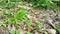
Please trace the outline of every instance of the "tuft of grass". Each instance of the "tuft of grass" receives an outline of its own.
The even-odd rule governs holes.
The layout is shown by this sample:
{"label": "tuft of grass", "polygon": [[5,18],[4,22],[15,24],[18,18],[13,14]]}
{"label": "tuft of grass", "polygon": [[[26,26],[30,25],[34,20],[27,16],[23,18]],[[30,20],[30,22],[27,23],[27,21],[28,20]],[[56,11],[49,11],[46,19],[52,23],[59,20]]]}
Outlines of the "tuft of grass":
{"label": "tuft of grass", "polygon": [[25,34],[31,34],[33,34],[29,32],[29,31]]}
{"label": "tuft of grass", "polygon": [[19,28],[17,31],[16,29],[16,34],[20,34],[21,32],[21,30]]}
{"label": "tuft of grass", "polygon": [[5,27],[9,27],[10,25],[14,25],[18,26],[20,22],[19,21],[23,18],[24,18],[27,12],[25,11],[27,10],[21,9],[17,10],[19,11],[14,12],[14,14],[12,15],[9,13],[4,12],[4,17],[5,15],[4,22],[2,25]]}
{"label": "tuft of grass", "polygon": [[[44,9],[52,9],[56,11],[57,9],[55,8],[59,8],[57,6],[57,4],[59,4],[60,2],[59,0],[23,0],[29,3],[31,3],[34,8],[38,8],[43,10]],[[55,1],[56,1],[56,2],[55,3]],[[58,3],[58,2],[59,2],[59,3]]]}
{"label": "tuft of grass", "polygon": [[19,29],[17,30],[12,30],[12,33],[10,34],[20,34],[21,32],[21,30]]}
{"label": "tuft of grass", "polygon": [[14,2],[11,0],[0,0],[0,8],[11,8],[16,7],[18,3],[17,0],[14,0]]}
{"label": "tuft of grass", "polygon": [[14,31],[13,29],[11,34],[15,34],[15,29]]}
{"label": "tuft of grass", "polygon": [[56,28],[59,33],[60,33],[60,25],[56,25]]}
{"label": "tuft of grass", "polygon": [[38,26],[38,31],[41,32],[42,32],[43,24],[45,23],[41,22],[36,22],[37,28]]}
{"label": "tuft of grass", "polygon": [[25,16],[22,20],[23,22],[24,20],[24,22],[29,28],[33,29],[32,25],[29,21],[28,23],[28,20]]}

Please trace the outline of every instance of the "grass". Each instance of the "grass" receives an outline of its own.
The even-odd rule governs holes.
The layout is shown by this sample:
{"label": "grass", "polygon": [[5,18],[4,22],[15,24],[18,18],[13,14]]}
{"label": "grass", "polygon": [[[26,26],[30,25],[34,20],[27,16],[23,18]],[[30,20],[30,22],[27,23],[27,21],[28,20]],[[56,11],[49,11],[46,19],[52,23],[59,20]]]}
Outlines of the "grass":
{"label": "grass", "polygon": [[21,32],[21,30],[19,29],[17,30],[12,30],[12,33],[10,34],[20,34]]}
{"label": "grass", "polygon": [[[30,23],[26,17],[27,13],[27,12],[23,7],[21,8],[15,12],[7,11],[4,10],[3,13],[3,17],[4,17],[2,25],[1,23],[0,25],[6,27],[11,27],[9,26],[14,25],[18,27],[20,23],[21,19],[26,25],[27,26],[32,30],[34,29],[31,23],[31,21]],[[35,0],[37,1],[33,0],[32,1],[32,2],[25,0],[28,2],[32,3],[33,7],[38,8],[44,9],[47,8],[52,8],[55,10],[57,10],[53,8],[56,8],[57,7],[55,3],[53,2],[51,1],[53,0]],[[19,2],[21,1],[17,0],[16,1],[14,0],[8,0],[10,1],[6,0],[1,0],[0,3],[0,8],[6,9],[4,8],[6,8],[10,9],[16,7],[18,3]],[[36,23],[37,28],[39,32],[42,32],[43,24],[45,23],[38,21]],[[14,30],[13,29],[12,34],[16,34],[14,33],[19,34],[21,33],[21,30],[19,28],[18,30]],[[26,34],[33,34],[29,31],[28,30]],[[60,33],[60,27],[57,27],[57,29]],[[31,18],[30,20],[32,20]],[[55,6],[54,7],[54,5],[55,5]],[[11,12],[11,13],[10,14],[10,12]]]}
{"label": "grass", "polygon": [[17,6],[18,2],[17,1],[13,2],[12,0],[1,0],[0,3],[0,8],[8,8],[9,9]]}
{"label": "grass", "polygon": [[20,20],[26,15],[26,11],[23,9],[19,9],[18,12],[17,10],[15,14],[12,14],[14,15],[4,12],[5,20],[4,18],[5,23],[3,24],[2,25],[6,27],[7,26],[9,26],[13,24],[17,26],[18,26],[19,22],[18,20]]}
{"label": "grass", "polygon": [[60,33],[60,25],[56,25],[56,27],[55,27],[58,32]]}

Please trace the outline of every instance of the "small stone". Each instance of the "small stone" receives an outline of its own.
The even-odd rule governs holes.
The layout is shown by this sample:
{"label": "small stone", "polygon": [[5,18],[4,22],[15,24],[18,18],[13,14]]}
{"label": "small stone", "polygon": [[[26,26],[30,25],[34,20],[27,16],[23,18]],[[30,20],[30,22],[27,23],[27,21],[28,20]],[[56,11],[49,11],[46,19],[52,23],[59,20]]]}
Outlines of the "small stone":
{"label": "small stone", "polygon": [[48,32],[52,34],[56,34],[56,30],[54,29],[47,29]]}

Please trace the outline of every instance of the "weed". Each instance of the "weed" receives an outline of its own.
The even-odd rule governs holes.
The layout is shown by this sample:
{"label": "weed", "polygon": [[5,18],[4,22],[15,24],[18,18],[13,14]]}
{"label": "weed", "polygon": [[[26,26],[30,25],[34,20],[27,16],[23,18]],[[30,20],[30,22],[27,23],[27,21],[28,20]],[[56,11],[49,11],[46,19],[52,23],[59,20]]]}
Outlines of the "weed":
{"label": "weed", "polygon": [[33,29],[32,25],[29,21],[28,23],[28,20],[25,16],[24,19],[21,20],[25,22],[24,23],[30,28]]}
{"label": "weed", "polygon": [[29,32],[29,31],[25,34],[31,34],[33,34]]}
{"label": "weed", "polygon": [[60,33],[60,24],[59,26],[57,25],[56,24],[56,28],[59,33]]}
{"label": "weed", "polygon": [[38,31],[41,32],[42,32],[43,24],[45,23],[41,22],[36,22],[37,28],[38,26]]}
{"label": "weed", "polygon": [[18,2],[15,0],[15,2],[12,2],[12,0],[0,0],[0,8],[9,8],[16,7],[16,6]]}
{"label": "weed", "polygon": [[16,34],[20,34],[21,32],[21,30],[19,28],[17,31],[16,29]]}
{"label": "weed", "polygon": [[[51,9],[51,8],[55,10],[57,7],[56,8],[57,4],[53,2],[56,0],[25,0],[25,1],[30,3],[34,6],[32,7],[43,9]],[[58,2],[58,1],[57,0],[57,2]]]}
{"label": "weed", "polygon": [[15,30],[12,30],[12,34],[15,34]]}
{"label": "weed", "polygon": [[4,17],[4,26],[2,23],[3,26],[8,27],[11,25],[13,25],[13,24],[17,26],[19,25],[19,22],[26,14],[27,13],[26,10],[22,9],[19,9],[16,13],[14,12],[16,14],[11,15],[11,14],[7,12],[8,13],[4,12],[5,19]]}
{"label": "weed", "polygon": [[17,30],[12,30],[12,33],[10,34],[20,34],[21,32],[21,30],[19,29]]}

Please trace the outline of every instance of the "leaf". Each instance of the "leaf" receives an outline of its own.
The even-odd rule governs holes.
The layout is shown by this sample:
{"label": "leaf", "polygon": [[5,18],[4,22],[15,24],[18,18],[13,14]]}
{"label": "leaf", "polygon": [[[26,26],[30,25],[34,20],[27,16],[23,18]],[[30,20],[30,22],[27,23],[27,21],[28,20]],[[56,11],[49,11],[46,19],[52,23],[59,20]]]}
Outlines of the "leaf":
{"label": "leaf", "polygon": [[29,23],[27,18],[23,18],[25,19],[22,19],[29,28],[33,29],[33,28],[30,22]]}
{"label": "leaf", "polygon": [[26,11],[22,9],[18,11],[18,16],[17,14],[16,19],[21,19],[26,15]]}
{"label": "leaf", "polygon": [[16,34],[20,34],[21,32],[21,30],[19,28],[16,32]]}
{"label": "leaf", "polygon": [[23,9],[19,9],[17,13],[19,14],[20,13],[24,10]]}
{"label": "leaf", "polygon": [[17,26],[19,25],[19,23],[16,19],[14,22],[13,20],[13,24]]}
{"label": "leaf", "polygon": [[27,26],[31,28],[32,29],[34,28],[32,27],[30,22],[25,22]]}
{"label": "leaf", "polygon": [[38,28],[40,32],[42,32],[42,28],[44,23],[42,22],[38,22],[36,23]]}
{"label": "leaf", "polygon": [[58,25],[56,25],[56,28],[59,33],[60,33],[60,26]]}
{"label": "leaf", "polygon": [[12,30],[12,34],[15,34],[15,30]]}
{"label": "leaf", "polygon": [[25,34],[31,34],[29,31]]}

